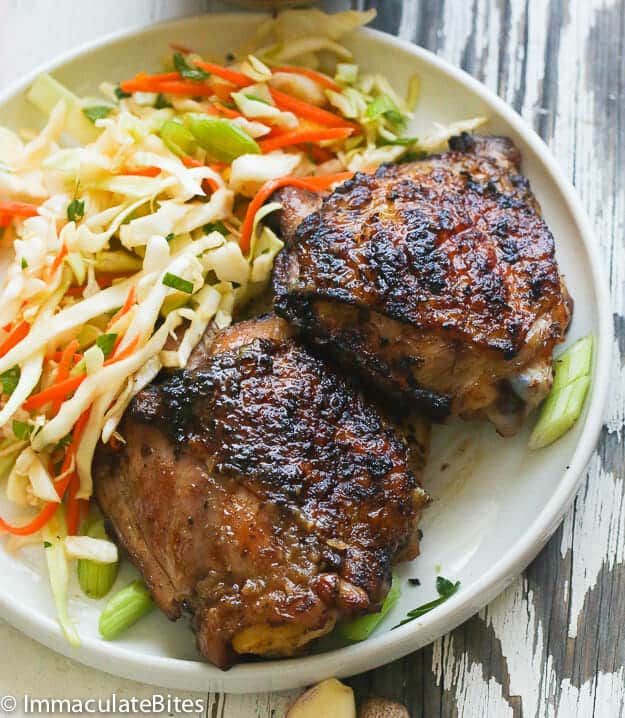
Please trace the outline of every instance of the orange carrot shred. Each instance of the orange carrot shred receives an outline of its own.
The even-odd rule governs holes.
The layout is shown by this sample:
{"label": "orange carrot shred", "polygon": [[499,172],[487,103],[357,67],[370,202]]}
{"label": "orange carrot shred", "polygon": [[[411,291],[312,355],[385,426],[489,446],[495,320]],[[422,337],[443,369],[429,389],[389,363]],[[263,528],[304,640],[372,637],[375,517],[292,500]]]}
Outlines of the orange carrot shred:
{"label": "orange carrot shred", "polygon": [[196,61],[195,65],[209,73],[227,81],[239,87],[246,87],[254,84],[256,82],[242,73],[233,70],[213,63],[201,61]]}
{"label": "orange carrot shred", "polygon": [[26,218],[38,215],[38,207],[28,203],[13,201],[4,201],[0,200],[0,214],[4,215],[15,216]]}
{"label": "orange carrot shred", "polygon": [[[64,381],[68,378],[70,369],[72,365],[74,357],[79,347],[79,343],[78,340],[74,339],[66,347],[61,354],[55,378],[55,383]],[[62,401],[60,399],[56,399],[53,403],[52,413],[53,417],[57,414],[61,406]]]}
{"label": "orange carrot shred", "polygon": [[278,108],[285,111],[290,111],[299,116],[313,121],[321,125],[329,127],[347,127],[352,129],[357,132],[361,132],[360,126],[333,113],[293,97],[281,91],[270,88],[271,95]]}
{"label": "orange carrot shred", "polygon": [[316,130],[311,130],[297,131],[280,135],[269,139],[261,140],[258,143],[264,154],[283,147],[308,142],[318,142],[326,140],[334,140],[345,139],[354,132],[351,128],[338,128],[327,128]]}
{"label": "orange carrot shred", "polygon": [[136,289],[134,284],[130,289],[124,304],[120,310],[113,316],[106,327],[106,332],[122,317],[129,312],[131,308],[134,304],[136,300]]}
{"label": "orange carrot shred", "polygon": [[0,358],[7,354],[10,350],[24,338],[26,337],[30,330],[30,324],[23,320],[16,328],[12,330],[10,334],[0,346]]}

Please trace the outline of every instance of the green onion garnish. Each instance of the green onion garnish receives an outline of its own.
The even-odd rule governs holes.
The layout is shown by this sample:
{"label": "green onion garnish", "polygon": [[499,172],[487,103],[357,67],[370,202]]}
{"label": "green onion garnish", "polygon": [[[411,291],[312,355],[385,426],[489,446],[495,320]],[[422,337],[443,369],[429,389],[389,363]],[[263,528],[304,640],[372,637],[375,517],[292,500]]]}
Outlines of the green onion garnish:
{"label": "green onion garnish", "polygon": [[401,591],[399,580],[394,574],[391,586],[380,611],[376,613],[365,615],[346,623],[340,624],[339,629],[340,636],[345,639],[354,642],[361,641],[367,639],[399,599]]}
{"label": "green onion garnish", "polygon": [[171,273],[167,272],[164,277],[162,282],[164,285],[179,291],[189,294],[193,294],[193,283],[178,276]]}
{"label": "green onion garnish", "polygon": [[104,105],[94,106],[82,109],[83,113],[94,125],[97,120],[105,118],[109,115],[112,110],[112,108],[108,106]]}
{"label": "green onion garnish", "polygon": [[210,74],[202,69],[195,67],[191,67],[186,61],[181,53],[174,53],[173,58],[173,62],[175,69],[183,78],[194,81],[202,81],[208,78]]}
{"label": "green onion garnish", "polygon": [[529,448],[533,450],[547,446],[563,436],[574,424],[581,414],[589,386],[593,346],[593,337],[589,335],[579,340],[554,361],[555,376],[552,388],[543,405],[537,422],[529,439]]}
{"label": "green onion garnish", "polygon": [[146,587],[141,581],[135,581],[112,596],[107,603],[99,619],[99,632],[105,640],[112,640],[136,622],[153,608],[153,603]]}
{"label": "green onion garnish", "polygon": [[100,348],[103,353],[105,360],[109,357],[113,349],[118,336],[116,333],[109,333],[100,335],[96,339],[96,345]]}
{"label": "green onion garnish", "polygon": [[27,440],[32,432],[33,426],[29,423],[16,420],[13,420],[12,425],[13,432],[16,437],[21,440]]}
{"label": "green onion garnish", "polygon": [[18,366],[15,366],[0,374],[0,381],[2,385],[3,393],[11,395],[18,384],[20,376],[20,370]]}
{"label": "green onion garnish", "polygon": [[67,208],[67,213],[68,221],[76,221],[84,216],[84,200],[73,199],[70,203]]}

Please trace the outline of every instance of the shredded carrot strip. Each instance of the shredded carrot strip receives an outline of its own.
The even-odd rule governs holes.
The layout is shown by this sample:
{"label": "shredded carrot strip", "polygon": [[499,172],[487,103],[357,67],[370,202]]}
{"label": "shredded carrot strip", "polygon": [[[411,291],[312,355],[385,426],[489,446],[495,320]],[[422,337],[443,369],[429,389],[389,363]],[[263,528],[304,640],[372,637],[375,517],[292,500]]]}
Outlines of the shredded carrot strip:
{"label": "shredded carrot strip", "polygon": [[49,277],[53,276],[61,264],[65,256],[67,255],[68,251],[66,244],[64,243],[54,259],[54,261],[49,270]]}
{"label": "shredded carrot strip", "polygon": [[0,214],[0,228],[4,228],[10,226],[13,220],[13,216],[6,214]]}
{"label": "shredded carrot strip", "polygon": [[242,113],[238,112],[238,111],[228,107],[221,103],[214,103],[212,106],[218,113],[232,119],[236,118],[243,117]]}
{"label": "shredded carrot strip", "polygon": [[321,125],[329,127],[343,127],[350,128],[357,132],[361,132],[361,127],[357,124],[349,121],[331,112],[319,108],[314,105],[305,102],[280,91],[270,88],[270,92],[274,101],[280,110],[290,111],[299,116],[313,121]]}
{"label": "shredded carrot strip", "polygon": [[26,218],[38,215],[38,207],[34,205],[27,203],[12,201],[4,201],[0,200],[0,213],[4,215],[17,216]]}
{"label": "shredded carrot strip", "polygon": [[325,129],[298,131],[283,134],[273,138],[263,140],[261,139],[258,143],[263,152],[267,153],[279,148],[292,145],[309,142],[318,142],[326,140],[334,140],[345,139],[354,132],[351,128],[323,128]]}
{"label": "shredded carrot strip", "polygon": [[68,535],[77,535],[80,519],[80,501],[75,497],[80,484],[78,474],[73,472],[68,489],[66,508],[66,522]]}
{"label": "shredded carrot strip", "polygon": [[311,176],[304,178],[309,188],[316,190],[324,190],[336,183],[346,181],[352,178],[356,174],[352,171],[347,171],[325,175]]}
{"label": "shredded carrot strip", "polygon": [[317,164],[321,164],[329,160],[334,159],[335,156],[333,152],[327,148],[317,146],[313,144],[310,147],[310,153]]}
{"label": "shredded carrot strip", "polygon": [[282,67],[277,67],[272,70],[275,74],[276,72],[302,75],[311,79],[327,88],[337,92],[341,92],[343,88],[326,75],[311,69],[301,67],[287,66]]}
{"label": "shredded carrot strip", "polygon": [[152,177],[156,177],[162,172],[161,168],[154,166],[149,166],[149,167],[134,169],[128,169],[121,172],[118,174],[125,176],[133,176]]}
{"label": "shredded carrot strip", "polygon": [[109,359],[104,362],[104,366],[107,366],[111,364],[116,362],[121,361],[131,355],[135,350],[139,342],[139,336],[136,336],[124,349],[117,354],[117,350],[119,345],[119,341],[116,346],[113,350],[112,355]]}
{"label": "shredded carrot strip", "polygon": [[121,82],[120,87],[123,91],[128,93],[141,92],[157,92],[165,94],[201,96],[210,96],[214,94],[213,87],[207,83],[198,82],[181,79],[181,76],[177,73],[164,73],[160,75],[149,75],[145,74],[137,75],[134,79]]}
{"label": "shredded carrot strip", "polygon": [[291,176],[286,176],[265,182],[249,205],[247,209],[243,224],[241,229],[240,248],[243,254],[249,252],[251,244],[253,224],[256,213],[274,191],[282,187],[289,185],[311,190],[311,187],[304,178],[298,178]]}
{"label": "shredded carrot strip", "polygon": [[[47,502],[39,513],[32,521],[25,525],[21,526],[12,526],[0,518],[0,529],[8,532],[14,535],[31,535],[45,526],[55,513],[59,504],[56,502]],[[72,441],[66,452],[60,474],[61,475],[65,474],[70,468],[72,459],[76,451],[83,431],[87,421],[90,410],[86,410],[79,418],[75,425],[72,435]],[[70,473],[61,480],[55,483],[55,488],[60,498],[62,499],[75,473]]]}
{"label": "shredded carrot strip", "polygon": [[[73,377],[69,377],[65,380],[61,382],[56,382],[42,391],[32,395],[26,400],[22,406],[26,411],[31,411],[45,406],[47,403],[59,400],[62,402],[66,400],[68,396],[77,390],[87,376],[86,372]],[[114,350],[113,355],[104,362],[104,366],[108,366],[113,363],[123,360],[132,354],[136,348],[139,338],[135,337],[126,348],[116,355]]]}
{"label": "shredded carrot strip", "polygon": [[30,330],[30,324],[23,320],[16,328],[12,330],[10,334],[0,346],[0,358],[7,354],[10,350],[24,338],[26,337]]}
{"label": "shredded carrot strip", "polygon": [[231,93],[238,88],[230,83],[225,81],[219,81],[214,78],[210,78],[210,83],[213,88],[214,93],[217,98],[222,102],[227,102],[231,101]]}
{"label": "shredded carrot strip", "polygon": [[204,178],[202,182],[202,187],[206,193],[206,190],[205,184],[211,192],[216,192],[219,188],[220,185],[218,183],[215,179],[208,177],[210,178]]}
{"label": "shredded carrot strip", "polygon": [[267,181],[260,189],[248,207],[245,216],[241,230],[240,247],[243,254],[249,252],[251,245],[253,224],[256,213],[268,198],[278,189],[285,186],[296,186],[313,192],[326,189],[334,183],[344,181],[353,177],[354,173],[349,171],[336,174],[300,177],[287,176]]}
{"label": "shredded carrot strip", "polygon": [[111,319],[106,328],[106,332],[122,317],[129,312],[136,300],[136,289],[134,284],[130,289],[126,299],[122,307]]}
{"label": "shredded carrot strip", "polygon": [[[55,378],[55,384],[66,380],[69,376],[69,372],[73,362],[74,357],[79,347],[79,340],[73,339],[61,354]],[[61,402],[58,398],[53,404],[52,412],[53,416],[57,414],[61,406]]]}
{"label": "shredded carrot strip", "polygon": [[181,159],[182,163],[187,167],[199,167],[204,166],[203,163],[191,157],[187,156],[182,156]]}
{"label": "shredded carrot strip", "polygon": [[209,73],[227,81],[239,87],[246,87],[254,84],[256,82],[242,73],[233,70],[213,63],[201,61],[196,61],[195,65]]}

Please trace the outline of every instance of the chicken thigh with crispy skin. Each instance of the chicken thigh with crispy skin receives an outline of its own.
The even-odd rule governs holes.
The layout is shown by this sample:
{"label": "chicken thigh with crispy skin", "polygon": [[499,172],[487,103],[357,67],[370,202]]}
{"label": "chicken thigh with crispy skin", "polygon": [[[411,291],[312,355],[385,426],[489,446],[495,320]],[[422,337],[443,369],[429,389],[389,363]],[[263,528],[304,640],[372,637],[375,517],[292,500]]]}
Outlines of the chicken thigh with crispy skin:
{"label": "chicken thigh with crispy skin", "polygon": [[134,399],[119,428],[126,442],[118,451],[101,445],[94,461],[95,495],[117,537],[143,575],[158,606],[173,620],[189,611],[201,653],[222,668],[233,664],[239,654],[293,655],[330,630],[338,619],[378,610],[389,588],[392,563],[418,554],[418,518],[428,498],[418,485],[428,446],[428,426],[415,424],[408,435],[397,429],[347,381],[291,338],[291,330],[283,320],[273,316],[236,324],[200,346],[190,366],[148,387]]}
{"label": "chicken thigh with crispy skin", "polygon": [[298,328],[305,339],[330,352],[334,358],[407,407],[420,409],[438,420],[450,415],[490,419],[502,435],[514,435],[526,414],[546,396],[552,383],[552,351],[563,338],[570,320],[570,302],[555,261],[554,242],[527,181],[520,173],[520,154],[509,138],[462,135],[451,140],[449,152],[411,163],[381,166],[374,175],[358,174],[323,200],[304,190],[285,188],[278,198],[283,204],[279,228],[287,246],[276,259],[274,274],[275,311]]}

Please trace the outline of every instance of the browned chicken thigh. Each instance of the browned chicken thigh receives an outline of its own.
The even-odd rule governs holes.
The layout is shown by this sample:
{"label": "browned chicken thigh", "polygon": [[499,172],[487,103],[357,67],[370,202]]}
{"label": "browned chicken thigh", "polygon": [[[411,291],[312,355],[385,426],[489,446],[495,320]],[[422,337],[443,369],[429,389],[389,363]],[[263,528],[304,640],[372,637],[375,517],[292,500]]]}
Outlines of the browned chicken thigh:
{"label": "browned chicken thigh", "polygon": [[299,329],[304,338],[331,353],[333,357],[400,403],[441,419],[451,414],[471,418],[489,418],[503,436],[515,433],[526,414],[546,396],[552,383],[552,351],[563,338],[570,320],[570,302],[555,261],[554,242],[526,179],[520,173],[520,153],[508,138],[463,135],[450,140],[450,152],[409,163],[383,166],[373,175],[358,174],[323,200],[305,191],[287,187],[278,198],[284,204],[279,225],[286,247],[277,258],[274,272],[275,310]]}
{"label": "browned chicken thigh", "polygon": [[200,346],[190,369],[165,377],[136,396],[119,427],[126,443],[119,451],[100,446],[94,463],[95,495],[118,539],[143,574],[157,604],[172,620],[190,612],[200,652],[222,668],[233,664],[239,654],[293,655],[333,628],[337,620],[379,609],[389,587],[393,562],[418,555],[418,517],[428,498],[418,484],[428,447],[428,426],[419,423],[403,434],[345,380],[291,338],[291,330],[283,320],[272,316],[237,324]]}

